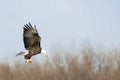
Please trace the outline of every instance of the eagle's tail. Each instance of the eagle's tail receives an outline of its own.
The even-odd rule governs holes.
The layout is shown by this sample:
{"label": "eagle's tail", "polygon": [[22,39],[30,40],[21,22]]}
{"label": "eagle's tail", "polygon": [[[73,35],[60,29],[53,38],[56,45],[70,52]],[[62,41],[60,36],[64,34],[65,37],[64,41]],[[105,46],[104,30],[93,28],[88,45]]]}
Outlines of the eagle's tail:
{"label": "eagle's tail", "polygon": [[16,56],[23,55],[27,55],[28,53],[28,49],[27,51],[23,52],[25,51],[22,51],[17,54],[16,55]]}

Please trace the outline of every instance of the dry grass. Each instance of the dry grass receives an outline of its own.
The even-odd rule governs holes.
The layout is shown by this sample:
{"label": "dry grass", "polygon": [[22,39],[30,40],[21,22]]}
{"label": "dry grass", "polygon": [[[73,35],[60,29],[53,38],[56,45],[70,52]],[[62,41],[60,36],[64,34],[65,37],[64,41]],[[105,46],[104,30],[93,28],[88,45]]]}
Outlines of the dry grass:
{"label": "dry grass", "polygon": [[[62,50],[64,51],[59,50],[59,49],[53,52],[54,56],[50,59],[45,61],[44,64],[40,64],[37,62],[31,63],[33,64],[28,64],[15,62],[14,65],[11,66],[9,63],[6,63],[4,62],[0,64],[0,80],[120,80],[120,51],[119,51],[115,49],[107,52],[108,53],[103,53],[103,51],[100,51],[91,47],[85,47],[80,51],[82,52],[78,52],[81,50],[73,49],[77,51],[72,51]],[[62,53],[62,54],[59,53],[63,52]],[[72,53],[75,52],[77,53]]]}

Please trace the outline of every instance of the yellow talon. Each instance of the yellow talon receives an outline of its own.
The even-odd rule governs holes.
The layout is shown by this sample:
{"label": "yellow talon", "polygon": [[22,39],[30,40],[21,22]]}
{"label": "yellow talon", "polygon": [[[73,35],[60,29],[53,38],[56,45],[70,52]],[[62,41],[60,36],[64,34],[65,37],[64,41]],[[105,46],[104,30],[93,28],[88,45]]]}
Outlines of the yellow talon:
{"label": "yellow talon", "polygon": [[26,63],[30,62],[29,61],[29,59],[26,59]]}
{"label": "yellow talon", "polygon": [[29,62],[32,63],[32,59],[29,59]]}
{"label": "yellow talon", "polygon": [[32,63],[32,59],[26,59],[26,63]]}

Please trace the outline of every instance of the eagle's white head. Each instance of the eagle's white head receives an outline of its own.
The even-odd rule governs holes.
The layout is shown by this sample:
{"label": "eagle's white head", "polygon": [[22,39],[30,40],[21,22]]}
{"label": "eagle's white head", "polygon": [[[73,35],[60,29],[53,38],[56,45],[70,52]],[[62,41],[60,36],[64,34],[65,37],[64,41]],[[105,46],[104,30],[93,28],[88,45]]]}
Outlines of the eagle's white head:
{"label": "eagle's white head", "polygon": [[41,52],[44,56],[48,57],[48,55],[47,51],[46,51],[43,49],[42,48]]}

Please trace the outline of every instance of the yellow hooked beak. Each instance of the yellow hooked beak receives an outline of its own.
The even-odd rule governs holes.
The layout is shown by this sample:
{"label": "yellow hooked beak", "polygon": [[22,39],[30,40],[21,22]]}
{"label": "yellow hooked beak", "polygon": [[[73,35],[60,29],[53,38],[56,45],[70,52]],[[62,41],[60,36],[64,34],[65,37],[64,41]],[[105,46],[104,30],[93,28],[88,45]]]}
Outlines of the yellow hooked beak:
{"label": "yellow hooked beak", "polygon": [[46,53],[42,54],[46,57],[48,57],[48,53]]}

